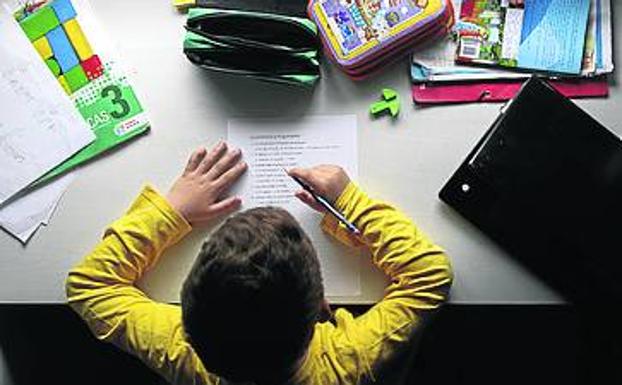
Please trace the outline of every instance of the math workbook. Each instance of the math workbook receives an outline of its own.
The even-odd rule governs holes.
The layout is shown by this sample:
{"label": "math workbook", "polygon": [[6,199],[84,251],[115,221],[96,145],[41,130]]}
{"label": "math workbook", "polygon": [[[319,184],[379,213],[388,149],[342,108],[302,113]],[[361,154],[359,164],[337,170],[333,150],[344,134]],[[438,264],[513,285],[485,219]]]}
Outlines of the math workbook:
{"label": "math workbook", "polygon": [[94,18],[89,4],[84,0],[51,0],[47,1],[27,1],[14,10],[13,15],[47,67],[67,94],[77,109],[96,135],[96,140],[88,146],[44,176],[41,180],[46,180],[63,173],[128,140],[148,130],[149,124],[143,108],[124,71],[118,61],[110,43]]}
{"label": "math workbook", "polygon": [[581,73],[590,7],[590,0],[463,0],[456,28],[458,33],[458,48],[455,60],[460,63],[500,66],[510,68],[517,68],[559,74],[579,75]]}

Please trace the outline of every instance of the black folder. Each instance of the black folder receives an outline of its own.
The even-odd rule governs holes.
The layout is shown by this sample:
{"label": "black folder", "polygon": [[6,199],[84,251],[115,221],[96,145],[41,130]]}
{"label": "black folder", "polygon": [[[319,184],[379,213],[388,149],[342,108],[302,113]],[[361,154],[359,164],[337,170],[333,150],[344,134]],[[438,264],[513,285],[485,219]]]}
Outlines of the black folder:
{"label": "black folder", "polygon": [[523,87],[519,94],[503,108],[500,115],[440,192],[440,198],[496,241],[514,257],[523,263],[568,300],[577,304],[596,304],[622,302],[622,143],[620,138],[542,80],[532,77]]}

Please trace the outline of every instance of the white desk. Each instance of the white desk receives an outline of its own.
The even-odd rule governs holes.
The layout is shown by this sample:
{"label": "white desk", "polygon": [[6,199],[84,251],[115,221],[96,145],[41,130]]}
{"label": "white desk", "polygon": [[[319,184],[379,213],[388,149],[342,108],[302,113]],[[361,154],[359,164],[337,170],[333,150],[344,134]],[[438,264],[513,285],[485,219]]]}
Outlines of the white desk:
{"label": "white desk", "polygon": [[[63,302],[65,273],[96,244],[106,226],[123,213],[145,182],[149,181],[165,191],[179,172],[188,154],[200,144],[210,144],[226,136],[226,120],[232,117],[274,116],[310,114],[357,114],[359,127],[359,182],[372,195],[393,202],[411,216],[436,242],[445,247],[451,257],[456,275],[451,301],[462,303],[552,303],[561,301],[559,297],[535,278],[469,223],[438,200],[437,193],[498,113],[500,104],[452,106],[417,109],[411,103],[406,59],[368,81],[356,83],[349,80],[330,63],[323,64],[321,80],[313,93],[210,74],[190,64],[182,53],[185,17],[177,13],[166,0],[103,1],[92,0],[94,10],[111,37],[119,43],[120,54],[133,73],[134,83],[152,120],[151,133],[83,168],[61,202],[48,227],[41,230],[25,248],[5,233],[0,233],[0,302]],[[207,232],[197,231],[169,252],[142,284],[147,292],[159,300],[176,301],[181,284]],[[621,99],[618,71],[612,80],[613,85],[609,100],[587,100],[578,102],[599,121],[622,136]],[[370,120],[368,106],[379,98],[382,86],[399,90],[403,102],[401,116],[394,123],[388,118]],[[385,280],[367,261],[363,261],[362,296],[354,298],[331,298],[336,302],[372,302],[380,297]],[[622,2],[614,1],[614,11],[622,15]],[[617,34],[617,52],[621,47],[622,36]]]}

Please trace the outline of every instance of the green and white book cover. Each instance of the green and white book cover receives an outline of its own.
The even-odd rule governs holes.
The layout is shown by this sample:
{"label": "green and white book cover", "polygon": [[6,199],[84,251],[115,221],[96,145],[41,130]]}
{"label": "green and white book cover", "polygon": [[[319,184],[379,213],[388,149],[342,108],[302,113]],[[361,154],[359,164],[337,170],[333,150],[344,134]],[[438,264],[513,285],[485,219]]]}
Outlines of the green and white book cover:
{"label": "green and white book cover", "polygon": [[20,26],[63,89],[96,135],[96,140],[42,177],[38,182],[47,180],[74,168],[131,139],[149,130],[150,125],[141,103],[130,83],[125,71],[119,62],[110,42],[94,17],[89,3],[85,0],[51,0],[43,2],[28,2],[15,10],[14,15]]}

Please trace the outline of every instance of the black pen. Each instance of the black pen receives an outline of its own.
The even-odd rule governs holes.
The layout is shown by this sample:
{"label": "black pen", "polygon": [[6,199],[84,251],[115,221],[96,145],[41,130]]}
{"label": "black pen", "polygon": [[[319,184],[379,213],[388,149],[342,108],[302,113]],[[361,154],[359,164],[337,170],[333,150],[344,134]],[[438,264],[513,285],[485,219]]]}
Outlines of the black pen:
{"label": "black pen", "polygon": [[360,235],[361,233],[359,229],[353,224],[349,221],[323,197],[315,192],[312,188],[299,178],[295,176],[290,174],[285,170],[286,173],[293,179],[306,191],[321,205],[331,214],[344,224],[349,231],[355,235]]}

